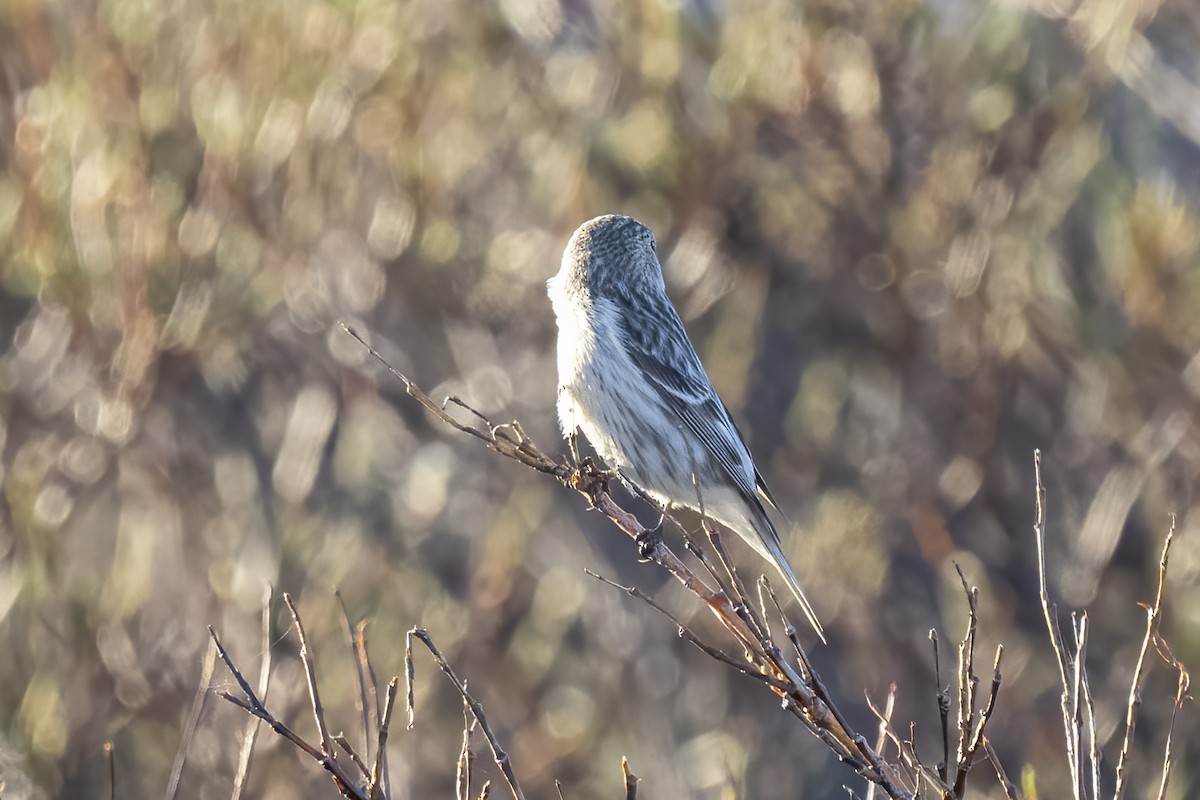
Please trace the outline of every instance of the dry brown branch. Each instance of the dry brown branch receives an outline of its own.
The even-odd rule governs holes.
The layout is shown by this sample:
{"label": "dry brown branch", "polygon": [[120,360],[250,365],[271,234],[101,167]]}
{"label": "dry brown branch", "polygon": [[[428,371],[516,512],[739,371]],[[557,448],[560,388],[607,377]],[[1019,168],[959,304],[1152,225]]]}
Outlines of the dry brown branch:
{"label": "dry brown branch", "polygon": [[220,694],[223,698],[265,722],[279,735],[304,752],[329,772],[338,790],[343,796],[360,800],[369,800],[368,795],[355,785],[353,778],[346,774],[341,764],[308,742],[268,712],[222,645],[218,636],[213,628],[209,625],[209,634],[216,647],[218,655],[238,684],[245,698],[243,699],[223,690]]}
{"label": "dry brown branch", "polygon": [[[974,730],[959,762],[954,787],[954,797],[958,798],[965,797],[967,775],[973,766],[984,736],[987,724],[991,718],[1002,681],[1000,668],[1003,655],[1003,646],[998,644],[994,659],[991,687],[986,704],[979,712]],[[974,714],[973,710],[968,719]]]}
{"label": "dry brown branch", "polygon": [[1158,800],[1165,800],[1173,761],[1173,740],[1177,715],[1187,698],[1190,685],[1190,678],[1189,674],[1182,664],[1171,659],[1178,672],[1178,679],[1177,690],[1174,700],[1164,751],[1163,763],[1161,773]]}
{"label": "dry brown branch", "polygon": [[935,678],[937,689],[936,696],[942,739],[942,758],[937,767],[939,777],[943,783],[947,780],[947,773],[949,762],[950,745],[949,730],[949,714],[950,708],[949,685],[942,683],[939,646],[939,636],[935,628],[931,628],[929,632],[929,638],[932,645],[935,670]]}
{"label": "dry brown branch", "polygon": [[[361,621],[354,629],[354,651],[358,661],[358,670],[367,687],[367,708],[370,709],[371,729],[378,731],[376,747],[384,747],[388,742],[388,730],[391,720],[391,710],[394,703],[397,683],[395,677],[389,684],[383,710],[379,708],[379,683],[371,663],[371,657],[367,655],[367,644],[366,621]],[[384,796],[391,796],[391,786],[388,774],[388,761],[378,749],[374,755],[374,767],[371,772],[371,788],[379,787]]]}
{"label": "dry brown branch", "polygon": [[[257,694],[265,704],[269,692],[271,663],[271,642],[270,629],[273,588],[269,582],[264,589],[262,617],[262,659]],[[231,800],[239,800],[243,791],[248,773],[252,752],[260,727],[260,720],[252,715],[248,720],[239,753],[238,768],[235,774]]]}
{"label": "dry brown branch", "polygon": [[1072,708],[1071,678],[1072,664],[1065,647],[1057,620],[1057,607],[1050,603],[1048,592],[1045,547],[1046,525],[1045,507],[1046,493],[1042,478],[1040,450],[1034,450],[1035,497],[1035,533],[1039,575],[1039,587],[1041,603],[1049,637],[1059,671],[1061,687],[1060,704],[1067,750],[1068,763],[1072,778],[1073,795],[1077,800],[1081,800],[1081,779],[1078,753],[1075,744],[1077,739]]}
{"label": "dry brown branch", "polygon": [[1019,794],[1016,786],[1008,777],[990,741],[985,735],[983,741],[983,745],[986,754],[996,773],[998,780],[1002,787],[1008,800],[1018,800]]}
{"label": "dry brown branch", "polygon": [[469,706],[464,699],[463,704],[463,730],[462,743],[456,767],[456,800],[470,800],[471,777],[474,755],[471,749],[471,735],[474,725]]}
{"label": "dry brown branch", "polygon": [[[103,752],[107,768],[109,781],[109,800],[115,800],[116,796],[116,783],[114,753],[114,747],[112,741],[106,741],[103,746]],[[3,789],[3,782],[0,782],[0,789]]]}
{"label": "dry brown branch", "polygon": [[1135,666],[1126,711],[1125,732],[1116,769],[1116,784],[1113,796],[1114,800],[1120,800],[1126,785],[1128,760],[1137,720],[1137,715],[1142,701],[1141,692],[1149,649],[1156,636],[1161,615],[1163,593],[1167,571],[1170,547],[1174,537],[1176,528],[1176,517],[1172,514],[1169,529],[1162,548],[1159,564],[1157,589],[1153,606],[1143,606],[1147,611],[1146,630]]}
{"label": "dry brown branch", "polygon": [[679,636],[687,641],[715,660],[725,664],[751,678],[764,683],[780,691],[787,691],[789,684],[774,677],[754,670],[745,663],[741,662],[724,652],[704,642],[685,624],[650,597],[636,587],[621,585],[590,570],[585,570],[586,574],[646,604],[675,624]]}
{"label": "dry brown branch", "polygon": [[[555,461],[530,440],[518,422],[498,425],[460,399],[451,397],[440,405],[366,343],[356,332],[342,323],[342,327],[405,386],[406,393],[443,423],[480,441],[502,455],[550,476],[586,497],[591,508],[605,515],[615,526],[639,544],[640,555],[664,569],[706,605],[743,650],[744,665],[712,648],[685,628],[682,634],[708,654],[767,684],[784,700],[784,706],[859,774],[878,784],[892,800],[910,800],[913,796],[899,779],[900,769],[881,758],[862,735],[853,731],[807,660],[792,624],[784,622],[799,661],[789,661],[769,634],[764,619],[759,616],[725,550],[719,534],[702,513],[702,524],[722,569],[718,570],[702,559],[716,588],[700,578],[670,550],[657,531],[645,528],[633,514],[620,507],[607,491],[610,475],[599,470],[588,461]],[[410,726],[414,717],[411,646],[405,656]],[[516,784],[503,751],[493,737],[488,738],[511,786]],[[459,421],[446,410],[452,405],[465,411],[473,421],[469,424]],[[450,668],[443,658],[438,661],[444,672]]]}
{"label": "dry brown branch", "polygon": [[[468,692],[466,685],[457,675],[433,642],[428,632],[420,628],[414,628],[409,631],[406,652],[411,651],[411,640],[415,638],[423,643],[433,657],[439,668],[447,676],[469,708],[473,717],[478,724],[491,750],[495,762],[503,774],[515,800],[524,800],[524,796],[512,767],[510,757],[503,748],[488,721],[481,703]],[[413,676],[410,668],[408,675],[409,697],[413,695]],[[410,719],[412,714],[412,709],[410,705]]]}
{"label": "dry brown branch", "polygon": [[630,769],[627,758],[623,756],[621,763],[623,778],[625,789],[625,800],[636,800],[638,784],[640,780]]}
{"label": "dry brown branch", "polygon": [[354,749],[352,745],[344,734],[340,733],[332,736],[333,743],[337,745],[347,754],[354,766],[358,768],[360,775],[365,779],[369,778],[369,771],[365,764]]}
{"label": "dry brown branch", "polygon": [[[1052,648],[1059,664],[1062,687],[1061,701],[1067,754],[1073,792],[1076,798],[1088,798],[1090,785],[1091,800],[1099,800],[1101,754],[1098,740],[1094,701],[1091,694],[1086,665],[1089,626],[1086,612],[1072,618],[1073,652],[1067,650],[1058,626],[1056,610],[1048,601],[1045,559],[1045,492],[1040,469],[1040,454],[1035,451],[1036,515],[1035,528],[1042,604]],[[1164,590],[1170,549],[1176,530],[1176,517],[1171,514],[1171,523],[1160,553],[1157,586],[1153,606],[1146,606],[1146,629],[1135,665],[1126,707],[1125,730],[1115,772],[1114,800],[1120,800],[1128,784],[1128,763],[1136,728],[1137,716],[1142,702],[1141,691],[1147,667],[1147,657],[1152,642],[1156,645],[1166,661],[1185,675],[1186,671],[1169,653],[1158,633],[1161,621]],[[1163,772],[1160,782],[1163,792],[1169,780],[1171,736],[1169,732]],[[1186,691],[1186,682],[1181,676],[1181,688],[1172,712],[1172,732],[1176,714]],[[1086,718],[1087,755],[1083,753],[1085,737],[1084,726]],[[1090,775],[1084,772],[1090,761]]]}
{"label": "dry brown branch", "polygon": [[[316,685],[316,664],[298,611],[287,593],[283,597],[297,631],[299,649],[305,672],[313,712],[321,740],[320,746],[310,743],[270,713],[260,698],[269,686],[270,620],[270,591],[264,598],[264,661],[260,683],[260,692],[256,693],[235,664],[211,626],[209,632],[217,655],[225,665],[241,690],[241,697],[226,691],[219,692],[224,699],[248,712],[253,718],[267,723],[276,734],[287,740],[319,764],[329,773],[338,791],[345,797],[357,800],[386,800],[389,796],[386,783],[386,754],[389,726],[399,679],[394,678],[388,686],[384,709],[375,732],[375,748],[374,759],[370,767],[344,734],[330,735]],[[333,745],[342,749],[353,768],[352,772],[335,756]],[[365,639],[360,628],[357,650],[365,660],[366,649]],[[363,752],[370,753],[370,736]],[[368,661],[365,672],[374,677]],[[243,756],[247,764],[249,758],[244,745]],[[244,767],[238,770],[244,776]]]}
{"label": "dry brown branch", "polygon": [[301,618],[289,594],[284,592],[283,601],[292,617],[300,645],[300,657],[304,668],[311,704],[321,743],[321,750],[327,760],[336,762],[336,756],[320,699],[317,682],[315,664]]}
{"label": "dry brown branch", "polygon": [[[880,723],[875,746],[876,751],[882,753],[887,741],[888,731],[891,725],[891,718],[894,710],[897,688],[896,684],[892,683],[889,687],[887,699],[884,710],[879,716]],[[868,783],[865,800],[872,800],[875,796],[876,784]]]}
{"label": "dry brown branch", "polygon": [[371,720],[372,712],[368,689],[368,680],[362,668],[362,660],[359,656],[358,639],[356,632],[344,599],[339,591],[334,592],[346,624],[345,629],[348,645],[355,660],[359,692],[359,701],[363,730],[363,754],[365,758],[370,759],[370,747],[371,731],[375,729]]}
{"label": "dry brown branch", "polygon": [[[1076,703],[1081,703],[1082,710],[1087,720],[1088,758],[1091,768],[1092,797],[1099,800],[1100,796],[1100,777],[1099,772],[1100,756],[1095,717],[1095,707],[1086,669],[1077,669],[1078,679]],[[1084,611],[1080,616],[1075,635],[1076,643],[1076,660],[1078,666],[1086,663],[1086,647],[1088,640],[1088,615]]]}
{"label": "dry brown branch", "polygon": [[182,738],[164,795],[164,800],[171,800],[175,797],[186,761],[188,750],[196,730],[208,695],[208,691],[215,665],[215,650],[210,643],[205,652],[200,681],[184,726]]}
{"label": "dry brown branch", "polygon": [[374,760],[370,773],[368,788],[369,800],[381,800],[391,794],[387,785],[387,766],[386,751],[390,729],[390,723],[398,687],[398,679],[393,677],[386,690],[385,703],[378,729],[377,746]]}
{"label": "dry brown branch", "polygon": [[[980,749],[987,751],[986,729],[994,710],[1002,681],[1000,668],[1003,655],[1003,646],[997,647],[993,663],[991,686],[982,705],[974,663],[978,626],[978,589],[968,584],[960,569],[959,574],[969,611],[968,624],[958,648],[957,693],[958,706],[954,725],[958,735],[953,764],[949,764],[950,742],[950,689],[941,682],[939,638],[936,630],[931,630],[929,636],[933,649],[939,716],[942,722],[941,750],[943,761],[934,769],[927,768],[920,760],[915,743],[917,730],[911,724],[909,739],[905,742],[891,727],[890,695],[888,710],[881,710],[867,697],[869,706],[880,722],[880,744],[875,748],[880,751],[883,741],[890,741],[896,746],[899,759],[911,781],[911,789],[914,800],[922,796],[923,788],[927,787],[942,800],[962,800],[966,795],[968,775],[975,765]],[[997,774],[1003,776],[1003,770],[996,762]]]}

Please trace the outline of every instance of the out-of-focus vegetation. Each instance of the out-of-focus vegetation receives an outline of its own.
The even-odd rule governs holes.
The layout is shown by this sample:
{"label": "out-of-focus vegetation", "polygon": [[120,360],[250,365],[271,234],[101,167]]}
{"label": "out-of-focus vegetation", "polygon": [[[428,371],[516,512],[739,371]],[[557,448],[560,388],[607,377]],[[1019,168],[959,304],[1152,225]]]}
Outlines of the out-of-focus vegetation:
{"label": "out-of-focus vegetation", "polygon": [[[990,734],[1012,776],[1031,765],[1042,797],[1066,797],[1055,674],[1035,598],[1031,449],[1043,447],[1050,500],[1050,558],[1056,598],[1091,611],[1092,687],[1103,737],[1117,731],[1169,510],[1181,514],[1163,632],[1181,660],[1200,664],[1199,497],[1200,445],[1200,7],[1190,0],[756,2],[367,0],[18,2],[0,6],[0,778],[6,798],[96,796],[107,779],[101,744],[113,740],[120,797],[153,796],[165,786],[212,623],[252,674],[260,596],[267,580],[296,595],[323,656],[325,708],[354,731],[356,686],[333,589],[369,627],[380,671],[400,671],[405,629],[426,626],[482,698],[530,793],[551,796],[554,777],[580,796],[616,796],[620,754],[626,752],[650,797],[836,797],[851,776],[780,712],[769,695],[677,642],[669,625],[583,575],[584,566],[651,588],[662,580],[571,496],[432,427],[384,375],[375,384],[357,346],[330,324],[341,317],[369,326],[384,352],[438,394],[453,391],[499,419],[517,417],[543,446],[555,447],[553,319],[543,291],[568,235],[583,219],[612,210],[636,215],[656,230],[672,296],[792,522],[785,545],[832,638],[820,667],[846,702],[899,682],[898,719],[917,719],[920,744],[937,740],[927,628],[958,634],[965,615],[953,562],[982,587],[982,649],[1006,643],[1005,683]],[[426,673],[419,729],[392,738],[397,797],[449,796],[460,731],[458,700]],[[192,742],[181,797],[225,796],[235,770],[240,712],[212,705]],[[327,779],[270,737],[259,739],[249,791],[272,798],[329,796]],[[1176,676],[1156,664],[1146,690],[1134,776],[1154,781]],[[278,715],[305,724],[302,668],[286,648],[277,654],[271,702]],[[1185,713],[1172,798],[1197,795],[1200,727]],[[661,600],[680,613],[696,612],[678,590],[663,586]]]}

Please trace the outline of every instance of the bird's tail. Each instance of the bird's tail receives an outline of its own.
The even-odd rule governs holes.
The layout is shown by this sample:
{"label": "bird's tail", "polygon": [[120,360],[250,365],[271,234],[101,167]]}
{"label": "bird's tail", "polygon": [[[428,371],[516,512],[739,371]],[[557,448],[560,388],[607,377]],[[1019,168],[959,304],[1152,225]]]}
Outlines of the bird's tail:
{"label": "bird's tail", "polygon": [[783,553],[782,548],[777,537],[761,537],[770,555],[770,559],[784,578],[799,603],[806,618],[817,634],[823,644],[827,644],[823,627],[818,619],[812,606],[806,597],[792,569]]}

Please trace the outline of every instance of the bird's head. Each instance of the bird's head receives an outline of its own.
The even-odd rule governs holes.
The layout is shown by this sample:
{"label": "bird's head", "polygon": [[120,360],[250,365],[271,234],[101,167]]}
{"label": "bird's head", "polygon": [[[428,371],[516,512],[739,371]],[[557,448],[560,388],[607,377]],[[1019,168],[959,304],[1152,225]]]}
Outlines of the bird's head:
{"label": "bird's head", "polygon": [[573,234],[565,247],[560,272],[547,284],[552,297],[581,296],[600,297],[623,296],[656,287],[661,290],[663,285],[662,269],[655,252],[656,244],[654,235],[646,226],[631,217],[618,215],[603,215],[585,222]]}

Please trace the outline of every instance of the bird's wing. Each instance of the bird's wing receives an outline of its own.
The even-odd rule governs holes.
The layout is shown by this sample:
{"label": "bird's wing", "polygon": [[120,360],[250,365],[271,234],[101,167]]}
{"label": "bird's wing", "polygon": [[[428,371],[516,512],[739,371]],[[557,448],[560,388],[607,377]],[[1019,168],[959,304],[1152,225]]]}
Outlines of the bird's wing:
{"label": "bird's wing", "polygon": [[628,356],[643,372],[666,406],[683,421],[749,501],[757,502],[760,490],[771,505],[776,504],[755,468],[753,472],[753,482],[744,465],[751,460],[743,438],[712,386],[674,308],[664,299],[659,304],[643,297],[633,302],[624,317],[624,343]]}

